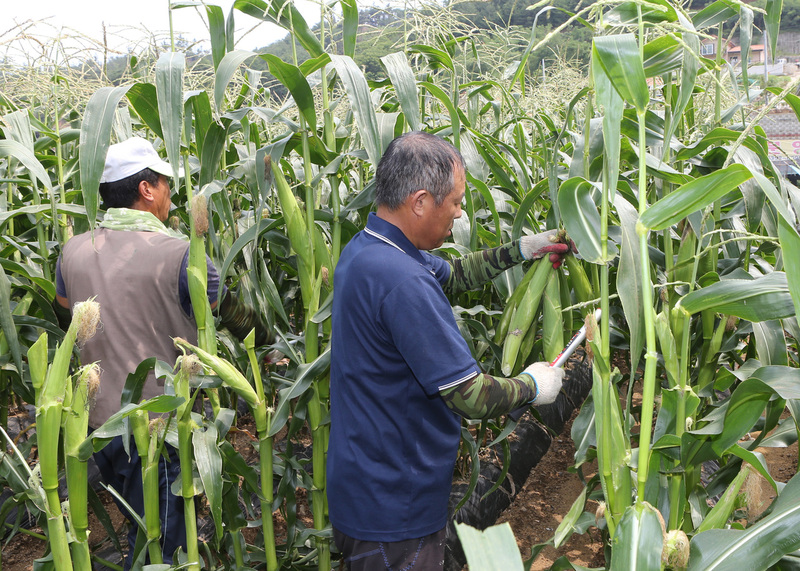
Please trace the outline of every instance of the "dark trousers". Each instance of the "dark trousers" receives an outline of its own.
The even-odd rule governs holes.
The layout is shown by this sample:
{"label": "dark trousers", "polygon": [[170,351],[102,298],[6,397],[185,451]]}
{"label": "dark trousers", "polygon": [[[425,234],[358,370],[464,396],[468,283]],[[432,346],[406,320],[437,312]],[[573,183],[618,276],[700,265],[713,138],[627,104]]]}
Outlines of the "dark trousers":
{"label": "dark trousers", "polygon": [[[141,462],[135,444],[131,438],[130,459],[124,449],[122,436],[117,436],[101,450],[93,455],[105,484],[114,488],[136,512],[144,520],[144,507]],[[171,563],[174,551],[179,547],[186,548],[186,536],[183,498],[172,494],[169,486],[178,477],[180,470],[178,453],[175,448],[165,443],[164,447],[169,457],[169,461],[161,457],[159,461],[159,502],[161,525],[161,542],[164,563]],[[129,550],[123,566],[126,571],[131,568],[138,527],[125,506],[117,500],[117,505],[131,524],[128,535]]]}
{"label": "dark trousers", "polygon": [[446,528],[425,537],[393,542],[378,542],[357,540],[342,533],[334,528],[334,540],[343,557],[348,571],[406,571],[410,570],[419,571],[439,571],[443,569],[446,537]]}

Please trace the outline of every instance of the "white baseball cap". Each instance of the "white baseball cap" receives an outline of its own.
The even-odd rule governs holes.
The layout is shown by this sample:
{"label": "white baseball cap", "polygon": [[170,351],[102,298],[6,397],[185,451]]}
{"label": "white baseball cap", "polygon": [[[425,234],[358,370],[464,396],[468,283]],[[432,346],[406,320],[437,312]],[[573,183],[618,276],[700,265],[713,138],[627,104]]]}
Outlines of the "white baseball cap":
{"label": "white baseball cap", "polygon": [[[139,137],[132,137],[124,141],[110,146],[107,153],[104,169],[100,182],[105,183],[117,181],[135,174],[147,168],[168,177],[173,177],[174,173],[171,165],[161,158],[150,143],[146,139]],[[183,170],[179,168],[179,176],[183,176]]]}

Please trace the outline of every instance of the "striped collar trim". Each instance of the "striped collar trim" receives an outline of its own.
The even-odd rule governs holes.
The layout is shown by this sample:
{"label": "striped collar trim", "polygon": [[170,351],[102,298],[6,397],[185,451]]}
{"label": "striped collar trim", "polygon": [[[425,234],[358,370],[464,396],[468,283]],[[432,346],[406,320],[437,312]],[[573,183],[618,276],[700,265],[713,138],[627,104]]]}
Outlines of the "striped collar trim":
{"label": "striped collar trim", "polygon": [[377,238],[394,247],[404,253],[407,253],[401,247],[391,240],[385,236],[374,231],[367,227],[363,229],[366,233]]}

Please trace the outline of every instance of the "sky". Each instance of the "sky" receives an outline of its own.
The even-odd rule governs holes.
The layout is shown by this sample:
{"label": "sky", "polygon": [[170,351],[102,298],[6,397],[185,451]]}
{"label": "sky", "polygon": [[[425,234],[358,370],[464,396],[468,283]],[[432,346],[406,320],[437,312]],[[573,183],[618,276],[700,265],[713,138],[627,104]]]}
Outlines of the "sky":
{"label": "sky", "polygon": [[[97,45],[102,41],[104,23],[108,32],[107,43],[112,49],[124,51],[152,36],[169,39],[168,0],[2,0],[0,28],[0,55],[14,45],[26,45],[23,49],[34,52],[41,48],[43,38],[78,37],[77,44],[82,46]],[[236,48],[250,50],[267,45],[285,36],[286,32],[277,26],[261,22],[238,11],[234,12]],[[206,24],[206,12],[200,0],[188,0],[180,3],[198,5],[173,10],[173,27],[176,37],[182,32],[184,39],[204,41],[203,48],[210,49]],[[319,21],[320,4],[305,0],[296,0],[295,3],[310,25]],[[205,0],[206,4],[220,5],[227,20],[233,0]],[[37,37],[40,41],[19,40],[23,34]]]}

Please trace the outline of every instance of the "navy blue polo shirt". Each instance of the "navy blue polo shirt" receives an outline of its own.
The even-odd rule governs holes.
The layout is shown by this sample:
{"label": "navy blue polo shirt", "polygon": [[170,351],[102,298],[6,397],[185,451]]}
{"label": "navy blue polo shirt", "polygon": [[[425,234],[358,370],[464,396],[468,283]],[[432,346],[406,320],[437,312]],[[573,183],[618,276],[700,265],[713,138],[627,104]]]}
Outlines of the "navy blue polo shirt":
{"label": "navy blue polo shirt", "polygon": [[335,528],[353,538],[371,541],[394,541],[422,537],[442,529],[447,523],[447,506],[460,436],[461,418],[447,408],[438,391],[458,384],[481,372],[460,332],[442,287],[451,272],[446,261],[415,248],[398,228],[371,213],[365,230],[355,235],[343,251],[335,271],[332,322],[331,393],[331,430],[328,454],[328,498],[330,519]]}

